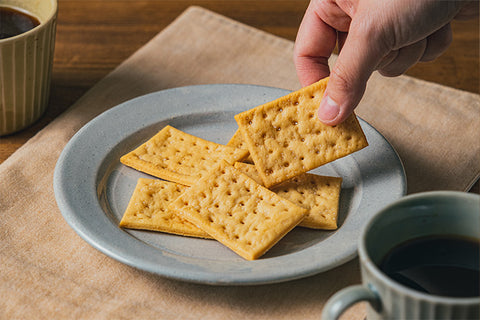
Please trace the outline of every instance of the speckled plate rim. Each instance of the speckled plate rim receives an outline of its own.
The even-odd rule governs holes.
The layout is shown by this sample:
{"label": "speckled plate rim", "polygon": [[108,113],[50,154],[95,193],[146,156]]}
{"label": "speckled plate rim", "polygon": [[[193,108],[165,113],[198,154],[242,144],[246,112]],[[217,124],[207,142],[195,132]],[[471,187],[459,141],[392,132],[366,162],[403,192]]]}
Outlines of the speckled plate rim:
{"label": "speckled plate rim", "polygon": [[[88,123],[75,134],[63,150],[57,162],[53,182],[56,201],[64,218],[77,234],[92,246],[107,255],[127,265],[168,278],[211,285],[253,285],[281,282],[305,277],[329,270],[355,258],[361,228],[370,217],[385,206],[406,194],[406,180],[403,165],[396,151],[378,131],[361,119],[359,120],[370,144],[367,148],[326,165],[318,174],[340,173],[345,183],[345,200],[341,205],[342,220],[338,230],[319,234],[317,242],[312,231],[305,229],[298,231],[277,250],[255,261],[246,261],[235,255],[215,256],[216,252],[223,253],[222,249],[203,242],[212,240],[171,238],[177,236],[125,230],[118,227],[120,204],[131,195],[122,191],[134,188],[124,179],[136,179],[140,173],[130,172],[119,164],[119,157],[130,150],[167,124],[173,125],[180,129],[220,143],[226,143],[237,127],[232,115],[272,100],[291,92],[283,89],[253,85],[235,84],[212,84],[174,88],[151,93],[125,102],[103,113]],[[202,250],[204,246],[214,254],[204,259],[195,254],[188,255],[196,249]],[[183,246],[184,240],[188,250],[177,254],[175,250],[177,243]],[[298,240],[305,240],[302,246],[294,244]]]}

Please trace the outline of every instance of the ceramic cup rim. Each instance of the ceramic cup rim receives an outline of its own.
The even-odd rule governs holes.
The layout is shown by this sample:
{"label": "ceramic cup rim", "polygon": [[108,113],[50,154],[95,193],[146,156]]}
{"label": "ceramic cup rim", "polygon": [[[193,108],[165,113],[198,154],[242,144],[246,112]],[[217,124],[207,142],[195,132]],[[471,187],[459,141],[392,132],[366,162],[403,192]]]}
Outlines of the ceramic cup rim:
{"label": "ceramic cup rim", "polygon": [[371,227],[382,217],[383,213],[387,212],[397,207],[420,200],[433,199],[439,197],[454,199],[471,200],[475,201],[480,199],[480,195],[470,193],[455,191],[429,191],[406,196],[392,203],[374,215],[364,227],[361,233],[360,243],[358,247],[358,251],[362,266],[369,270],[373,274],[375,278],[386,284],[390,288],[416,299],[434,303],[439,303],[447,305],[471,305],[480,304],[480,297],[448,297],[428,294],[420,292],[405,286],[393,280],[380,270],[370,257],[367,251],[367,246],[366,241],[367,235]]}
{"label": "ceramic cup rim", "polygon": [[[15,41],[17,40],[39,32],[45,28],[46,28],[49,23],[56,17],[58,10],[58,4],[57,0],[48,0],[53,4],[52,9],[50,13],[47,18],[43,21],[40,21],[40,24],[34,28],[22,33],[15,36],[6,38],[4,39],[0,39],[0,44],[2,44]],[[7,7],[9,7],[19,9],[28,13],[28,11],[20,7],[6,4],[1,4],[0,6]]]}

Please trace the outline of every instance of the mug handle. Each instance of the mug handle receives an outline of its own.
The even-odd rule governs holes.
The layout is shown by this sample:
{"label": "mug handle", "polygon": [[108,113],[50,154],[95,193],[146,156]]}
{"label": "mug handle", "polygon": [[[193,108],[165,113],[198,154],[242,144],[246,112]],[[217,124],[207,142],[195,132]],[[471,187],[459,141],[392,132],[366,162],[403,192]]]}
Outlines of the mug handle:
{"label": "mug handle", "polygon": [[372,285],[368,284],[367,286],[361,285],[357,285],[348,287],[341,290],[332,296],[327,302],[323,309],[322,314],[322,320],[335,320],[339,318],[344,311],[354,304],[358,302],[365,301],[369,302],[375,310],[380,311],[381,307],[381,300],[376,289]]}

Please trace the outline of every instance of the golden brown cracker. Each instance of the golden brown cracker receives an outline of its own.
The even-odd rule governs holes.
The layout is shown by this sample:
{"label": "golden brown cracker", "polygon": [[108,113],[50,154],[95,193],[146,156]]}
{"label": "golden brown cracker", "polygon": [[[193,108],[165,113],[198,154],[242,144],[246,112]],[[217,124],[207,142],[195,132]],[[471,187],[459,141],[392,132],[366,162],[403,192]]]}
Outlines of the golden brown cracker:
{"label": "golden brown cracker", "polygon": [[[243,149],[248,151],[248,148],[241,132],[238,128],[226,145],[229,146],[236,148]],[[247,163],[253,163],[253,161],[250,156],[247,156],[243,161]]]}
{"label": "golden brown cracker", "polygon": [[121,157],[120,161],[124,164],[138,170],[159,178],[187,185],[191,185],[217,163],[222,160],[232,163],[243,160],[248,154],[248,151],[219,144],[191,135],[167,125],[154,136],[136,149]]}
{"label": "golden brown cracker", "polygon": [[354,152],[366,147],[368,143],[356,116],[353,114],[341,124],[334,126],[325,125],[315,116],[328,81],[324,79],[285,96],[236,115],[235,117],[259,174],[266,187],[270,187]]}
{"label": "golden brown cracker", "polygon": [[227,163],[223,162],[218,169],[212,171],[210,175],[204,177],[191,187],[168,207],[201,228],[213,237],[247,260],[252,260],[260,257],[301,221],[306,214],[307,210],[294,204],[263,187]]}
{"label": "golden brown cracker", "polygon": [[323,176],[309,173],[305,173],[298,176],[273,187],[272,191],[298,205],[308,209],[308,214],[302,221],[299,226],[316,229],[331,230],[337,229],[337,223],[342,179],[338,177]]}
{"label": "golden brown cracker", "polygon": [[[298,205],[308,209],[308,214],[299,225],[305,227],[316,229],[333,230],[337,228],[337,224],[342,178],[338,177],[323,176],[309,173],[304,173],[271,188],[271,190],[280,196]],[[237,162],[234,167],[261,184],[262,182],[254,165]]]}
{"label": "golden brown cracker", "polygon": [[138,181],[124,214],[120,222],[119,226],[125,228],[159,231],[169,233],[187,236],[207,238],[211,238],[208,234],[191,223],[181,218],[172,211],[168,209],[167,205],[181,195],[187,188],[182,185],[157,179],[140,178]]}

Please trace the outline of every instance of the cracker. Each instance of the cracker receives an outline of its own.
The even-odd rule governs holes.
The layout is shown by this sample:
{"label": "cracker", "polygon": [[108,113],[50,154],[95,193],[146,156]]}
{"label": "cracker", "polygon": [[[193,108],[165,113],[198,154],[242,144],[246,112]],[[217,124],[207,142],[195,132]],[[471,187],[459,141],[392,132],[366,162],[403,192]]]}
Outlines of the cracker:
{"label": "cracker", "polygon": [[[342,178],[338,177],[323,176],[309,173],[304,173],[273,187],[271,190],[280,196],[298,205],[308,209],[308,214],[302,221],[299,226],[316,229],[331,230],[337,229],[337,224]],[[263,183],[262,182],[254,165],[238,162],[234,164],[236,168],[259,183]]]}
{"label": "cracker", "polygon": [[183,184],[188,186],[193,184],[197,180],[217,163],[222,160],[232,163],[243,160],[248,154],[248,151],[219,144],[196,137],[186,133],[167,125],[153,137],[136,149],[121,157],[120,162],[137,170],[138,170],[159,178]]}
{"label": "cracker", "polygon": [[[226,145],[229,146],[241,149],[243,149],[248,151],[248,148],[241,132],[238,128]],[[254,163],[253,162],[252,158],[248,155],[244,160],[244,162],[250,163]]]}
{"label": "cracker", "polygon": [[207,238],[211,238],[208,234],[191,223],[181,218],[172,211],[167,208],[168,204],[181,195],[188,187],[167,181],[155,179],[140,178],[138,181],[129,203],[121,220],[119,226],[125,228],[159,231],[169,233],[186,236]]}
{"label": "cracker", "polygon": [[367,146],[367,141],[356,116],[353,114],[341,124],[334,126],[327,126],[317,119],[316,113],[328,81],[324,79],[285,96],[236,115],[235,118],[242,133],[256,167],[265,186],[270,187],[327,163],[350,154]]}
{"label": "cracker", "polygon": [[305,173],[275,186],[272,190],[280,196],[298,205],[308,209],[308,214],[302,221],[299,226],[316,229],[331,230],[337,229],[337,223],[339,206],[339,202],[342,179],[338,177],[323,176],[309,173]]}
{"label": "cracker", "polygon": [[223,162],[220,166],[191,187],[168,207],[204,230],[214,238],[247,260],[253,260],[259,258],[302,220],[306,214],[307,210],[294,204],[263,187],[230,165]]}

